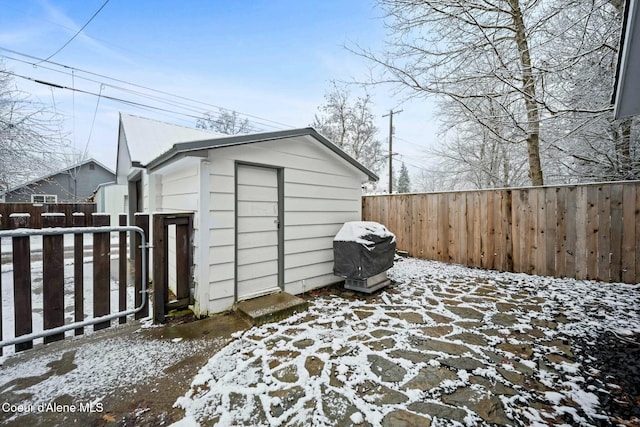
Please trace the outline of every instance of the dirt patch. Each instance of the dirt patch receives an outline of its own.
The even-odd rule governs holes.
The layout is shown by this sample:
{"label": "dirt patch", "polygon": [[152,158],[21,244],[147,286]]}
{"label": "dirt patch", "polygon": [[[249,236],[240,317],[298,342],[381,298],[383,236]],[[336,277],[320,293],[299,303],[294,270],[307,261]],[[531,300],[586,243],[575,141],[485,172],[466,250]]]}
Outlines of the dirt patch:
{"label": "dirt patch", "polygon": [[[184,417],[182,410],[173,408],[174,402],[187,391],[193,378],[209,359],[231,341],[233,332],[247,329],[249,325],[233,313],[229,313],[199,320],[186,312],[169,320],[165,326],[142,328],[131,325],[121,328],[114,328],[89,335],[80,339],[66,340],[44,346],[14,356],[6,361],[3,370],[8,376],[13,369],[17,374],[25,372],[43,373],[29,377],[38,380],[30,382],[23,377],[0,385],[0,401],[19,404],[27,399],[35,404],[33,410],[14,417],[9,413],[0,414],[0,423],[7,426],[64,426],[73,425],[100,426],[165,426]],[[93,381],[96,385],[92,388],[74,389],[73,382],[80,378],[85,385],[92,373],[104,379]],[[139,346],[145,354],[138,354],[137,350],[120,355],[112,350]],[[62,410],[58,411],[54,408],[38,408],[38,404],[57,404]],[[136,381],[129,378],[144,370],[143,380]],[[93,355],[87,356],[87,348],[93,349]],[[84,410],[77,410],[81,403]],[[114,370],[108,373],[110,365]],[[69,410],[74,405],[76,410]]]}

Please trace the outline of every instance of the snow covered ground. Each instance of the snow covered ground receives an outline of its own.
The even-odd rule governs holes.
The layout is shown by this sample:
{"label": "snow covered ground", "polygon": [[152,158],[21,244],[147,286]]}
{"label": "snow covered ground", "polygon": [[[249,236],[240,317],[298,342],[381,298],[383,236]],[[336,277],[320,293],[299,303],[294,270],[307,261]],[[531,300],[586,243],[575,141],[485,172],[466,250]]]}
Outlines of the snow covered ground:
{"label": "snow covered ground", "polygon": [[640,333],[639,286],[547,278],[518,274],[501,273],[406,258],[397,262],[388,275],[398,283],[371,299],[348,294],[313,297],[308,310],[281,322],[248,329],[209,360],[193,380],[190,389],[174,404],[185,410],[185,418],[174,426],[221,425],[307,426],[360,425],[383,426],[406,425],[608,425],[614,422],[600,405],[598,394],[610,392],[592,380],[600,375],[585,362],[590,359],[572,344],[578,339],[588,343],[606,330],[624,336]]}

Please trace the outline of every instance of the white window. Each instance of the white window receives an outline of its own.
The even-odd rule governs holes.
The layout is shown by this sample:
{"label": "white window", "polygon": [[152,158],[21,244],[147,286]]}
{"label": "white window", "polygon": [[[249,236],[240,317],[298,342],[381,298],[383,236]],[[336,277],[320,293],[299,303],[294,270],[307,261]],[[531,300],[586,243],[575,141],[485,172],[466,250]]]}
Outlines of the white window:
{"label": "white window", "polygon": [[31,196],[31,202],[34,203],[57,203],[57,195],[48,195],[40,194],[36,195],[34,194],[32,195]]}

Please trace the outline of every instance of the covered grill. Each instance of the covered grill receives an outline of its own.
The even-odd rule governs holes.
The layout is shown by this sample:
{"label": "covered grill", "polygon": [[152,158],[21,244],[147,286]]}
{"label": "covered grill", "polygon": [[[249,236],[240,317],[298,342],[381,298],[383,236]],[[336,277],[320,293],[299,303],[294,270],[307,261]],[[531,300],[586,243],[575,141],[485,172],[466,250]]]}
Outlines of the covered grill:
{"label": "covered grill", "polygon": [[334,275],[345,278],[345,288],[370,293],[389,284],[386,271],[393,266],[396,244],[395,235],[388,230],[384,225],[375,222],[359,221],[345,223],[335,237],[333,241],[334,259]]}

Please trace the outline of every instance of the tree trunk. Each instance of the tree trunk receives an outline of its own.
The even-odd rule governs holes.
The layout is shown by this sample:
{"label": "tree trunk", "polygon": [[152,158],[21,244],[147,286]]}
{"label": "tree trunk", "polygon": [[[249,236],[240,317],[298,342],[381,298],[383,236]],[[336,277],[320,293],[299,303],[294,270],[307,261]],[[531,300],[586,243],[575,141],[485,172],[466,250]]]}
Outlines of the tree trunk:
{"label": "tree trunk", "polygon": [[517,47],[519,52],[522,71],[522,93],[527,113],[528,127],[527,143],[529,167],[529,174],[532,185],[538,186],[544,184],[543,176],[540,158],[539,143],[540,121],[540,115],[536,99],[536,92],[532,69],[531,60],[522,13],[518,0],[509,0],[514,27]]}

